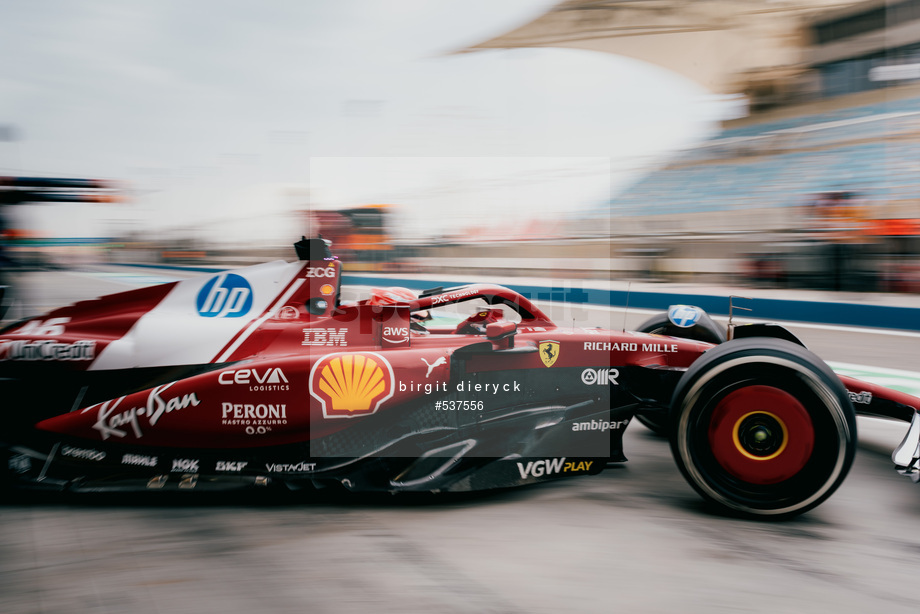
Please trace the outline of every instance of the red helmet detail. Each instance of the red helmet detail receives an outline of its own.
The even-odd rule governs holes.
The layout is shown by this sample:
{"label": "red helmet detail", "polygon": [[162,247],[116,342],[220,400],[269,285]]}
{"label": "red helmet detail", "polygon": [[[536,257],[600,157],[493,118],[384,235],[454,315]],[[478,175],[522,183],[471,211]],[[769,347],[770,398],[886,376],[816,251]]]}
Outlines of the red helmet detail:
{"label": "red helmet detail", "polygon": [[391,305],[399,303],[406,303],[411,302],[417,299],[417,295],[412,291],[403,287],[390,287],[388,288],[373,288],[371,294],[368,304],[373,305]]}

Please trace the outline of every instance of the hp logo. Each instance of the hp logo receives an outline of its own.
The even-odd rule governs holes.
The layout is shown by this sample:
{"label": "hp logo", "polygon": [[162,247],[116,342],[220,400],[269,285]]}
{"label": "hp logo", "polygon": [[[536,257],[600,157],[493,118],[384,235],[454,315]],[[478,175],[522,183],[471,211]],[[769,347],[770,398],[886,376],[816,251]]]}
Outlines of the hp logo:
{"label": "hp logo", "polygon": [[253,300],[251,287],[245,278],[235,274],[229,273],[219,275],[208,281],[200,291],[197,297],[197,309],[200,316],[212,318],[241,317],[247,314],[251,309]]}

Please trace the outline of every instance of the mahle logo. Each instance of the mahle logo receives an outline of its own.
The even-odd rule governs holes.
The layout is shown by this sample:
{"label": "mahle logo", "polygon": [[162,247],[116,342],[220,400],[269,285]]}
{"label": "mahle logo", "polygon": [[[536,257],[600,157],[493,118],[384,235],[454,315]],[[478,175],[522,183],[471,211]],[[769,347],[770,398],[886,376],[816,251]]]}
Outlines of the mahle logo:
{"label": "mahle logo", "polygon": [[245,316],[252,309],[253,295],[249,282],[244,278],[236,274],[226,273],[217,276],[209,280],[200,291],[197,297],[197,309],[200,316],[212,318],[233,318]]}

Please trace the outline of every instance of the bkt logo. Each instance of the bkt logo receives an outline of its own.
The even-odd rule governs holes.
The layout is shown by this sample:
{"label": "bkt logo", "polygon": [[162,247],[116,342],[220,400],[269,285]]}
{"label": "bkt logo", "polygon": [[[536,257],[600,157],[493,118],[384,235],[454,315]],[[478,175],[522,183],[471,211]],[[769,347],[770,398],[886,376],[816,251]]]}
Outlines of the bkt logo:
{"label": "bkt logo", "polygon": [[696,307],[687,305],[674,305],[669,308],[668,315],[669,320],[675,325],[682,328],[688,328],[693,326],[699,321],[703,314],[702,310]]}
{"label": "bkt logo", "polygon": [[219,275],[208,281],[200,291],[197,297],[197,309],[200,316],[212,318],[241,317],[247,314],[252,307],[253,297],[251,286],[245,278],[235,274],[229,273]]}

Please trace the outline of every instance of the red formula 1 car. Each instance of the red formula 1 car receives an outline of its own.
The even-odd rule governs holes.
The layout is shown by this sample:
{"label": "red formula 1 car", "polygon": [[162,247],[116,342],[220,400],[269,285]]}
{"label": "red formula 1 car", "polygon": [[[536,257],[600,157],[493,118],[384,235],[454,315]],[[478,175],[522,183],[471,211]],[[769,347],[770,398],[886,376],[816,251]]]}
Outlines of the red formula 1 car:
{"label": "red formula 1 car", "polygon": [[[704,498],[728,512],[757,517],[788,517],[812,508],[832,494],[847,474],[856,446],[855,406],[859,412],[910,421],[912,427],[893,457],[902,472],[917,478],[920,398],[838,376],[783,328],[764,325],[737,327],[728,342],[699,309],[678,305],[637,332],[559,327],[527,299],[504,287],[484,284],[432,290],[385,306],[365,299],[349,305],[339,300],[341,265],[322,240],[298,242],[299,263],[277,262],[125,292],[71,305],[8,327],[0,333],[0,364],[5,412],[2,439],[8,481],[19,486],[84,491],[258,487],[280,484],[294,488],[340,485],[352,490],[403,491],[464,491],[507,487],[600,472],[611,463],[623,463],[622,433],[635,416],[669,435],[674,458],[683,475]],[[440,314],[471,309],[473,314],[459,322]]]}

